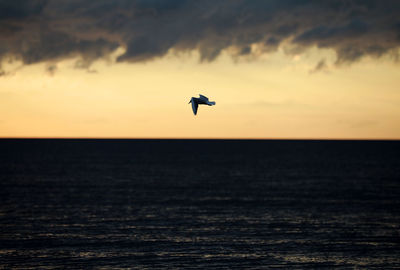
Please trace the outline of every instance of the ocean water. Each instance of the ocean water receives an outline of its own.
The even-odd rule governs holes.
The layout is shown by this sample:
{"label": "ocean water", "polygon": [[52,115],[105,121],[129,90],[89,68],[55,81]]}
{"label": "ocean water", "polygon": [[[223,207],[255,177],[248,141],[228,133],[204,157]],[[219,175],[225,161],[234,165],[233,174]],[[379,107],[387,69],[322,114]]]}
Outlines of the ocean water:
{"label": "ocean water", "polygon": [[11,140],[2,139],[0,145],[0,269],[161,269],[261,269],[280,268],[313,269],[317,268],[394,269],[400,267],[400,141],[341,141],[151,140]]}

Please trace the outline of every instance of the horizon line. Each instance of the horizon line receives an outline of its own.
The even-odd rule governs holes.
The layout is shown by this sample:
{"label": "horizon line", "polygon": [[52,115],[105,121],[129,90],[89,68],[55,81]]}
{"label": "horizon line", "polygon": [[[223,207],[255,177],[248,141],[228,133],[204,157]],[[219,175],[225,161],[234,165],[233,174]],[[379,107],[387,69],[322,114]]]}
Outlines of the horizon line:
{"label": "horizon line", "polygon": [[232,141],[236,140],[241,141],[249,140],[258,141],[300,141],[400,141],[400,138],[329,138],[325,137],[319,138],[292,138],[286,137],[282,138],[274,137],[269,138],[257,137],[239,137],[235,138],[231,137],[38,137],[1,137],[0,135],[0,140],[64,140],[232,140]]}

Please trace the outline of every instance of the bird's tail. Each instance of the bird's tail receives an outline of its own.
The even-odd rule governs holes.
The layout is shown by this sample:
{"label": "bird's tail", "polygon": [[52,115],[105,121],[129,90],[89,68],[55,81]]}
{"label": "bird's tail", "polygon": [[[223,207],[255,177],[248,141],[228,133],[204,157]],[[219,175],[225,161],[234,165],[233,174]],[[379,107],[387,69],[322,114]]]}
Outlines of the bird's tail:
{"label": "bird's tail", "polygon": [[209,105],[215,105],[217,103],[215,101],[211,101],[210,100]]}

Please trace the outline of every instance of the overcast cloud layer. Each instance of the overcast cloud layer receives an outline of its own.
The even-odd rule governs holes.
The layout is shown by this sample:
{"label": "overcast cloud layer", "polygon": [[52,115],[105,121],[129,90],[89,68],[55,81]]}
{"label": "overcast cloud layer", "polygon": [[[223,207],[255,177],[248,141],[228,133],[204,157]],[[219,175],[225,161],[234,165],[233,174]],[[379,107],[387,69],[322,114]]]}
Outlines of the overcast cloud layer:
{"label": "overcast cloud layer", "polygon": [[94,0],[0,0],[0,60],[10,58],[22,60],[26,64],[48,61],[56,61],[70,57],[81,56],[80,67],[87,67],[95,60],[107,56],[120,46],[127,50],[116,60],[133,62],[144,61],[165,55],[171,48],[177,51],[198,50],[203,61],[212,61],[227,47],[233,55],[256,55],[275,51],[282,43],[294,53],[315,46],[336,50],[338,64],[356,61],[366,55],[378,57],[388,53],[397,58],[400,41],[400,0],[324,0],[270,0],[266,1],[248,0],[187,0]]}

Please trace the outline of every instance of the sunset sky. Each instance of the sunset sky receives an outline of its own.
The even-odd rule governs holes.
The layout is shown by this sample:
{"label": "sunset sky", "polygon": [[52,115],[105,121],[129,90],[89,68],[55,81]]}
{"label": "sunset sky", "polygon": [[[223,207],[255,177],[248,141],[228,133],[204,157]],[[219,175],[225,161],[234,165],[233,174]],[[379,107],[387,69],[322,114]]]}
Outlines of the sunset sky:
{"label": "sunset sky", "polygon": [[[400,1],[300,1],[237,1],[156,1],[152,0],[134,1],[89,1],[82,0],[14,1],[0,0],[0,137],[79,137],[102,138],[215,138],[370,139],[400,139]],[[214,107],[200,106],[197,116],[193,116],[189,99],[199,94],[205,95],[217,103]]]}

